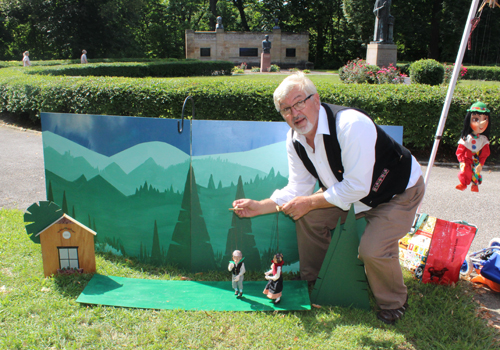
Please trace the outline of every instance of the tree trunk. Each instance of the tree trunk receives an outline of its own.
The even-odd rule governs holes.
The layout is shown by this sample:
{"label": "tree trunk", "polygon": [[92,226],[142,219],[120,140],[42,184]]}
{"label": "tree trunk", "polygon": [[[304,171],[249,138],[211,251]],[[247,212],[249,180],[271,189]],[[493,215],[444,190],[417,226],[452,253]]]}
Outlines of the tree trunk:
{"label": "tree trunk", "polygon": [[440,39],[440,35],[439,31],[440,27],[441,13],[443,4],[443,0],[433,0],[432,7],[431,21],[430,34],[429,48],[428,57],[435,60],[440,61],[440,50],[439,45]]}
{"label": "tree trunk", "polygon": [[209,9],[212,16],[210,16],[209,21],[209,26],[211,31],[215,31],[216,27],[217,10],[216,7],[218,0],[210,0]]}
{"label": "tree trunk", "polygon": [[234,5],[236,6],[239,12],[241,20],[242,29],[245,31],[250,31],[246,18],[246,15],[244,11],[244,5],[243,0],[233,0]]}

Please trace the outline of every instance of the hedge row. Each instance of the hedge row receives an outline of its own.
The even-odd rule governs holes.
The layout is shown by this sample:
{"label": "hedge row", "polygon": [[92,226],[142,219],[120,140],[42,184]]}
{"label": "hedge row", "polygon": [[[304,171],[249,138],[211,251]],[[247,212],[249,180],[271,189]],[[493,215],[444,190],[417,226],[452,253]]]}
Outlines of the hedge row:
{"label": "hedge row", "polygon": [[[468,72],[462,77],[459,79],[470,80],[496,81],[500,81],[500,67],[473,66],[466,66]],[[400,72],[410,76],[410,69],[411,63],[407,63],[403,64],[398,62],[397,67],[400,71]],[[448,66],[453,66],[453,63],[449,63]]]}
{"label": "hedge row", "polygon": [[146,77],[176,77],[199,76],[226,75],[231,75],[231,70],[234,66],[233,63],[225,61],[206,61],[190,60],[174,61],[161,60],[163,61],[143,62],[125,62],[76,64],[52,66],[47,68],[43,67],[35,67],[26,72],[29,74],[36,74],[58,76],[98,76],[121,77],[131,77],[135,78]]}
{"label": "hedge row", "polygon": [[[28,113],[34,118],[39,117],[40,111],[51,112],[175,118],[180,118],[184,99],[191,94],[195,103],[195,119],[282,121],[280,114],[275,110],[272,95],[278,83],[234,80],[227,77],[170,79],[147,78],[143,79],[97,77],[90,78],[80,77],[63,77],[27,75],[19,68],[0,69],[0,110],[13,113]],[[369,112],[376,122],[383,125],[402,125],[404,129],[404,142],[410,149],[422,149],[432,145],[448,88],[413,84],[409,85],[328,84],[319,82],[317,85],[322,101],[360,108]],[[492,109],[492,115],[497,116],[500,108],[500,89],[495,87],[457,87],[450,108],[445,130],[441,144],[454,146],[458,140],[467,108],[478,99],[484,102]],[[499,133],[499,124],[492,120],[492,145],[496,145]],[[187,114],[191,111],[189,102]]]}
{"label": "hedge row", "polygon": [[467,67],[467,74],[461,79],[472,80],[495,81],[500,81],[500,67],[492,67],[472,66]]}

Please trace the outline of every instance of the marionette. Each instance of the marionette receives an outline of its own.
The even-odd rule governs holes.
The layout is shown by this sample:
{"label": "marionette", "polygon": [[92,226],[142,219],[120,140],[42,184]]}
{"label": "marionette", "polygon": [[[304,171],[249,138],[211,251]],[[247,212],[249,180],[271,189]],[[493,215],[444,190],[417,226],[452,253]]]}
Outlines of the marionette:
{"label": "marionette", "polygon": [[263,293],[267,295],[268,298],[272,299],[274,304],[278,304],[281,299],[283,287],[283,282],[282,267],[284,263],[282,254],[278,253],[274,255],[272,262],[271,269],[265,273],[265,277],[268,282]]}
{"label": "marionette", "polygon": [[463,192],[472,181],[471,192],[478,192],[478,186],[482,181],[481,171],[487,158],[490,154],[490,150],[488,137],[491,128],[490,111],[484,103],[480,102],[476,102],[467,110],[467,114],[464,121],[464,125],[458,145],[456,153],[457,158],[460,164],[460,171],[458,175],[460,184],[455,187]]}
{"label": "marionette", "polygon": [[230,261],[228,268],[229,271],[232,272],[232,287],[235,291],[235,295],[239,298],[243,296],[243,287],[244,273],[246,272],[244,262],[243,263],[244,258],[240,250],[235,250],[232,255],[233,261]]}

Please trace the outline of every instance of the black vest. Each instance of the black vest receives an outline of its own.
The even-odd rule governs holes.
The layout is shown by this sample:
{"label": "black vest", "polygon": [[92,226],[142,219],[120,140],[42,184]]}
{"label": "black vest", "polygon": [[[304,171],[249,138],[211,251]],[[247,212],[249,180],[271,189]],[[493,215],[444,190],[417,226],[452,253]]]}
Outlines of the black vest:
{"label": "black vest", "polygon": [[[411,172],[412,157],[409,151],[393,139],[377,125],[374,122],[377,133],[377,138],[375,148],[375,161],[370,191],[368,195],[359,201],[373,208],[384,202],[388,202],[393,196],[404,192],[408,184]],[[359,109],[321,103],[327,113],[330,132],[330,135],[324,135],[324,144],[327,156],[332,172],[340,183],[343,179],[344,170],[341,157],[341,151],[337,136],[336,127],[336,116],[339,111],[346,109],[354,109],[368,116],[367,113]],[[314,177],[318,179],[321,187],[323,187],[317,173],[304,148],[301,143],[297,141],[293,141],[294,147],[299,157],[307,169]]]}
{"label": "black vest", "polygon": [[[242,267],[244,258],[242,258],[238,264],[235,264],[235,265],[232,271],[231,271],[233,275],[238,275],[240,273],[241,267]],[[233,263],[235,262],[233,261],[232,261]]]}

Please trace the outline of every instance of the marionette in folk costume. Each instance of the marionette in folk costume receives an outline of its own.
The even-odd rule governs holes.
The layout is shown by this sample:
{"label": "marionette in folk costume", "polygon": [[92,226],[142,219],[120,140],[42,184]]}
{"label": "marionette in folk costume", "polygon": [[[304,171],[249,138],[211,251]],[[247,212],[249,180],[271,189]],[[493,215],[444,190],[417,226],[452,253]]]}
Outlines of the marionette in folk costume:
{"label": "marionette in folk costume", "polygon": [[282,267],[284,263],[282,254],[278,253],[274,255],[272,262],[271,269],[265,273],[265,277],[268,282],[263,293],[267,295],[271,299],[272,299],[274,304],[278,304],[281,299],[283,287],[283,280]]}
{"label": "marionette in folk costume", "polygon": [[228,268],[229,271],[232,272],[232,286],[235,291],[235,294],[238,298],[243,296],[243,287],[244,273],[246,272],[244,262],[243,263],[244,258],[240,250],[235,250],[232,255],[233,261],[230,261]]}
{"label": "marionette in folk costume", "polygon": [[460,172],[458,176],[460,184],[455,187],[463,192],[472,181],[471,192],[478,192],[478,186],[482,181],[481,171],[487,158],[490,154],[489,140],[488,139],[491,126],[490,115],[490,111],[483,102],[476,102],[467,110],[467,114],[464,121],[464,128],[463,128],[456,153],[457,158],[460,164]]}

